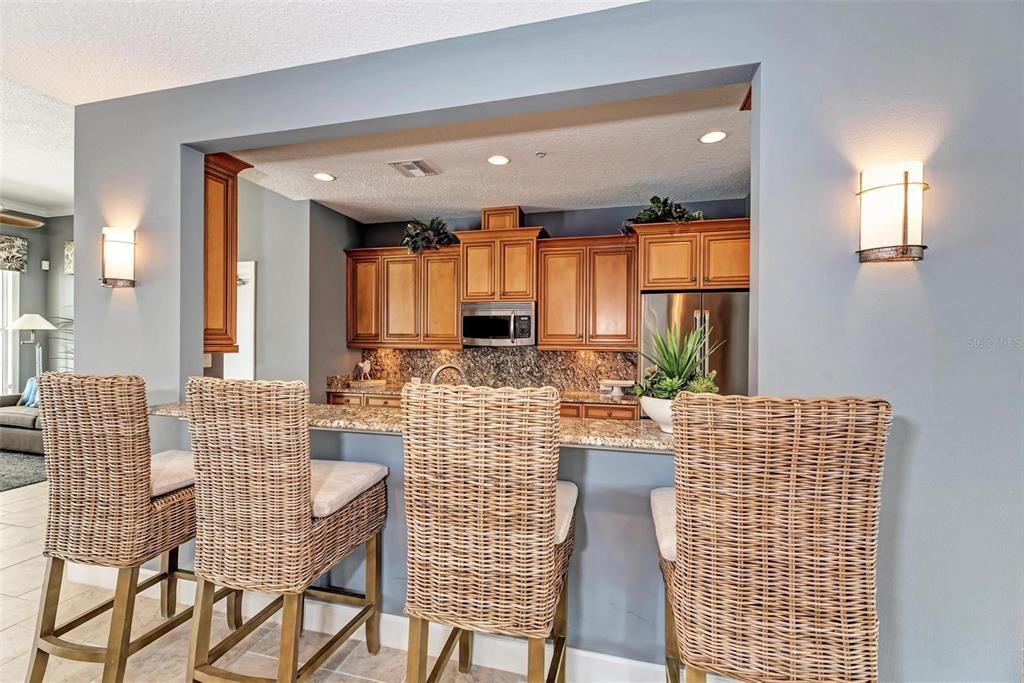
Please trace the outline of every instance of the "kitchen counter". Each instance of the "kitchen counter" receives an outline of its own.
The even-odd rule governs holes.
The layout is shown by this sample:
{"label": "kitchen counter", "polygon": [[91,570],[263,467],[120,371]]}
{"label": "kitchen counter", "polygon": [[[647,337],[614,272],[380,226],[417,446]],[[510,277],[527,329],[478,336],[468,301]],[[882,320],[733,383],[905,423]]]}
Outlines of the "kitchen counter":
{"label": "kitchen counter", "polygon": [[[670,453],[672,449],[672,436],[664,433],[651,420],[622,420],[574,418],[562,417],[560,423],[561,432],[560,441],[561,446],[595,448],[605,450]],[[310,428],[316,430],[369,433],[400,434],[402,425],[401,410],[396,408],[317,404],[310,404]],[[149,410],[152,415],[184,419],[186,415],[185,405],[181,403],[155,405]],[[573,400],[568,395],[562,394],[568,400]]]}
{"label": "kitchen counter", "polygon": [[[625,405],[635,405],[639,403],[639,399],[631,393],[626,393],[620,397],[614,397],[606,393],[575,390],[561,391],[561,398],[562,402],[579,403],[608,404]],[[346,388],[340,388],[336,385],[328,385],[327,392],[349,394],[365,394],[379,396],[401,396],[403,384],[389,383],[382,387],[362,389]]]}

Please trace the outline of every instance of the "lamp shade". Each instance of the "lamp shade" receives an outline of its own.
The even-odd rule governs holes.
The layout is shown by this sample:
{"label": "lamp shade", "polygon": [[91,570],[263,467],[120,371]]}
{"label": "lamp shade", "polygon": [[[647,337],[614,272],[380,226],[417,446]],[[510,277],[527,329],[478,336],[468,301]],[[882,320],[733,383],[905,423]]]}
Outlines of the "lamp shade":
{"label": "lamp shade", "polygon": [[102,247],[101,284],[106,287],[135,287],[134,261],[135,239],[135,228],[123,227],[103,227],[102,232],[101,243]]}
{"label": "lamp shade", "polygon": [[57,328],[39,314],[24,314],[8,325],[7,330],[53,330]]}
{"label": "lamp shade", "polygon": [[923,164],[917,160],[886,165],[863,171],[860,178],[860,248],[858,252],[861,262],[876,261],[910,261],[922,259],[925,246],[923,242],[923,192],[929,187],[923,180]]}

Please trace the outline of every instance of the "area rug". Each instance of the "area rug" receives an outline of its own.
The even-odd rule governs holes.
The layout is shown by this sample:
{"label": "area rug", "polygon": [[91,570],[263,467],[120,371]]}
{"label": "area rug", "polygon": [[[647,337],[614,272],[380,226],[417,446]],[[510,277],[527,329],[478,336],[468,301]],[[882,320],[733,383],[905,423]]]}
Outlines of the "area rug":
{"label": "area rug", "polygon": [[8,451],[0,451],[0,492],[40,482],[46,480],[44,460],[43,455]]}

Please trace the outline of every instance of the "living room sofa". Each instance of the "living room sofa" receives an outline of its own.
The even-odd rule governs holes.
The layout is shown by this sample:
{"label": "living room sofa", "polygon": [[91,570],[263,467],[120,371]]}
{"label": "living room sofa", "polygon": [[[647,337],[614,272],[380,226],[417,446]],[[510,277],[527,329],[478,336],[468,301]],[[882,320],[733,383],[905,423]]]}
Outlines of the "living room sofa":
{"label": "living room sofa", "polygon": [[17,451],[43,454],[42,426],[38,408],[16,405],[22,396],[18,394],[0,396],[0,450]]}

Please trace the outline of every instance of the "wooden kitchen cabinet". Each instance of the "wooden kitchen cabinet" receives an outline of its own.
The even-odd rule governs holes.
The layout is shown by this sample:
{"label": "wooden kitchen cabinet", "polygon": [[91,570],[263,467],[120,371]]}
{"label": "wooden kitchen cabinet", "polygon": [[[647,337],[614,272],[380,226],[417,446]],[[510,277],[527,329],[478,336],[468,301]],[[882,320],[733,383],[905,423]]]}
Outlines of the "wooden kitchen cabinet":
{"label": "wooden kitchen cabinet", "polygon": [[583,403],[566,402],[562,401],[560,405],[560,417],[579,417],[591,419],[632,420],[639,420],[639,406],[635,404]]}
{"label": "wooden kitchen cabinet", "polygon": [[636,275],[636,240],[631,237],[595,237],[542,240],[538,246],[539,258],[538,348],[542,349],[593,350],[635,350],[637,346],[637,308],[639,296]]}
{"label": "wooden kitchen cabinet", "polygon": [[377,344],[381,341],[381,256],[376,253],[362,255],[349,255],[347,265],[347,300],[346,313],[348,342],[350,346],[357,346]]}
{"label": "wooden kitchen cabinet", "polygon": [[588,305],[587,344],[591,347],[633,349],[638,345],[637,326],[637,309],[639,297],[636,282],[636,244],[617,237],[614,242],[597,244],[587,247],[587,301]]}
{"label": "wooden kitchen cabinet", "polygon": [[581,348],[586,343],[586,247],[574,239],[569,245],[561,244],[569,240],[562,240],[560,244],[551,244],[554,240],[542,242],[539,251],[539,301],[537,319],[537,343],[540,348]]}
{"label": "wooden kitchen cabinet", "polygon": [[536,244],[542,228],[521,228],[508,230],[495,230],[463,231],[456,233],[460,242],[461,258],[462,301],[536,301]]}
{"label": "wooden kitchen cabinet", "polygon": [[502,207],[494,207],[484,208],[481,213],[481,230],[501,230],[518,229],[522,224],[523,215],[519,206],[504,206]]}
{"label": "wooden kitchen cabinet", "polygon": [[462,246],[462,281],[463,285],[462,296],[462,301],[491,301],[496,299],[497,261],[497,243],[494,239],[476,240]]}
{"label": "wooden kitchen cabinet", "polygon": [[354,407],[360,406],[367,407],[386,407],[397,408],[401,406],[401,397],[393,394],[369,394],[357,392],[327,392],[327,404],[332,405],[346,405]]}
{"label": "wooden kitchen cabinet", "polygon": [[454,246],[412,255],[405,248],[347,249],[347,289],[346,298],[348,346],[358,348],[390,347],[401,348],[461,348],[461,323],[459,299],[460,267],[460,250]]}
{"label": "wooden kitchen cabinet", "polygon": [[381,257],[383,309],[382,313],[383,327],[382,342],[387,343],[418,342],[420,338],[420,304],[418,294],[420,257],[406,253],[402,255],[389,255]]}
{"label": "wooden kitchen cabinet", "polygon": [[460,274],[460,262],[459,247],[453,246],[421,254],[421,264],[422,280],[421,284],[422,300],[421,318],[422,324],[422,343],[429,348],[461,347],[461,327],[459,278]]}
{"label": "wooden kitchen cabinet", "polygon": [[219,153],[205,155],[204,236],[204,353],[238,353],[236,334],[237,286],[237,222],[238,174],[252,165],[227,154]]}
{"label": "wooden kitchen cabinet", "polygon": [[750,243],[749,231],[738,230],[707,233],[701,234],[701,260],[704,265],[701,271],[701,289],[729,288],[749,288],[750,269],[749,265]]}
{"label": "wooden kitchen cabinet", "polygon": [[670,223],[634,225],[633,229],[638,234],[640,286],[641,291],[680,291],[704,289],[744,289],[749,287],[749,218],[695,221],[679,224]]}

